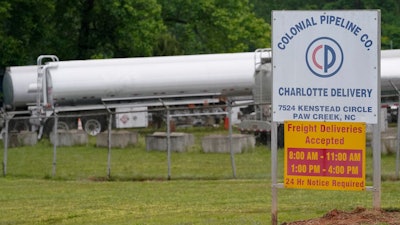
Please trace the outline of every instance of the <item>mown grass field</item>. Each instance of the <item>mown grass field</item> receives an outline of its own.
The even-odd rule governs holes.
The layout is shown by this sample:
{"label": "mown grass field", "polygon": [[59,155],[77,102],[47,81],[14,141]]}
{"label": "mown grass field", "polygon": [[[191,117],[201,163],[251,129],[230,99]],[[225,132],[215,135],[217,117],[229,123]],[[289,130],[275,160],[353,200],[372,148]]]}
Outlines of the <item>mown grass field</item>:
{"label": "mown grass field", "polygon": [[[235,155],[236,179],[233,178],[230,154],[202,153],[199,146],[194,147],[187,153],[172,153],[171,180],[167,180],[167,156],[166,152],[146,151],[142,135],[139,144],[125,149],[112,149],[111,162],[111,178],[107,180],[107,148],[95,148],[93,138],[87,146],[57,148],[57,160],[56,175],[52,177],[53,146],[45,140],[40,141],[35,147],[22,147],[9,149],[7,161],[7,177],[0,177],[0,224],[270,224],[271,218],[271,161],[270,150],[264,146],[258,146],[254,151]],[[343,210],[351,210],[358,206],[372,208],[372,192],[298,190],[294,189],[279,189],[278,194],[278,223],[318,217],[335,208]],[[382,208],[400,208],[400,181],[394,179],[395,169],[395,155],[383,155],[382,160]],[[372,154],[367,150],[367,185],[372,185]],[[279,179],[283,182],[283,151],[279,151]],[[204,135],[204,130],[192,130],[197,137]],[[206,132],[224,132],[220,130],[207,130]]]}

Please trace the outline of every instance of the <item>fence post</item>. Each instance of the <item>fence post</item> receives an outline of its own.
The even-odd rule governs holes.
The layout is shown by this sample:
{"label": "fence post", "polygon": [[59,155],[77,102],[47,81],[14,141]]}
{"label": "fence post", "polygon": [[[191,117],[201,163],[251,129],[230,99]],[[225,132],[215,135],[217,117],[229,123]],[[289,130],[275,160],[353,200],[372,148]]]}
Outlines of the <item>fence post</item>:
{"label": "fence post", "polygon": [[[377,210],[381,210],[381,139],[380,124],[378,121],[378,124],[374,124],[373,127],[373,208]],[[378,116],[379,114],[379,109],[378,111]],[[379,115],[378,118],[380,118]]]}
{"label": "fence post", "polygon": [[232,170],[233,174],[233,178],[236,178],[236,168],[235,164],[234,153],[232,143],[232,105],[230,100],[229,99],[227,103],[228,105],[227,109],[228,111],[229,134],[229,144],[230,154]]}
{"label": "fence post", "polygon": [[7,167],[8,149],[8,144],[9,140],[8,139],[9,121],[8,116],[5,116],[5,133],[3,138],[4,144],[4,148],[3,165],[3,176],[6,176],[7,174]]}
{"label": "fence post", "polygon": [[170,180],[171,178],[171,148],[170,131],[171,133],[170,124],[170,113],[169,108],[170,107],[166,106],[167,114],[167,152],[168,170],[168,175],[167,179]]}
{"label": "fence post", "polygon": [[277,225],[278,223],[278,194],[277,179],[278,167],[278,163],[277,148],[278,150],[277,141],[278,141],[277,134],[277,122],[271,122],[271,184],[271,195],[272,193],[271,200],[272,200],[271,205],[271,224],[273,225]]}
{"label": "fence post", "polygon": [[52,177],[54,178],[56,174],[56,166],[57,154],[58,136],[58,118],[56,113],[54,109],[54,119],[53,136],[53,155],[52,172]]}
{"label": "fence post", "polygon": [[112,134],[111,132],[112,128],[112,115],[110,111],[108,113],[108,155],[107,172],[107,176],[109,180],[111,177],[111,146],[112,142],[111,138]]}

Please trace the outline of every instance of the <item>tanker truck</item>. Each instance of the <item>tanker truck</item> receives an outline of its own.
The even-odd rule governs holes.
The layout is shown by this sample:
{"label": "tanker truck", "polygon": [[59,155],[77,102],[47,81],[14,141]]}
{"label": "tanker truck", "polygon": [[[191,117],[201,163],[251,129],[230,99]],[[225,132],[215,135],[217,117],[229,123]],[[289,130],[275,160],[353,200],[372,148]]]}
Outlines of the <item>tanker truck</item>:
{"label": "tanker truck", "polygon": [[[3,103],[1,108],[0,123],[4,130],[5,119],[10,120],[9,130],[25,130],[38,131],[39,137],[46,131],[51,131],[54,114],[60,116],[58,127],[65,129],[73,129],[77,127],[76,117],[69,118],[68,115],[78,115],[86,132],[95,135],[107,128],[107,113],[131,112],[131,120],[140,117],[147,118],[150,111],[178,108],[186,113],[192,105],[212,105],[213,107],[201,107],[201,110],[211,111],[216,115],[225,109],[227,101],[233,103],[246,102],[250,106],[243,110],[243,120],[238,126],[241,131],[264,135],[270,131],[270,110],[272,81],[271,56],[271,49],[261,49],[254,52],[222,54],[213,54],[111,59],[59,61],[56,56],[40,56],[36,66],[26,66],[8,67],[3,77]],[[388,108],[388,115],[394,118],[397,113],[398,93],[396,89],[400,89],[400,50],[382,50],[381,55],[381,88],[382,104]],[[115,127],[127,127],[116,122],[130,119],[122,114],[115,114]],[[142,123],[132,125],[134,126],[147,126],[146,118]],[[176,113],[183,113],[177,109]]]}
{"label": "tanker truck", "polygon": [[[59,61],[57,57],[51,55],[38,57],[38,65],[32,66],[7,67],[3,79],[3,105],[1,109],[2,124],[4,129],[5,117],[9,120],[8,129],[18,131],[25,130],[38,131],[39,136],[52,130],[54,114],[59,116],[58,127],[65,129],[73,129],[77,127],[76,117],[69,118],[68,114],[78,116],[84,130],[93,136],[107,128],[107,112],[115,113],[116,128],[127,126],[118,126],[118,121],[129,120],[126,116],[118,119],[119,112],[129,112],[136,118],[142,114],[145,122],[132,126],[147,126],[148,111],[155,112],[157,108],[161,110],[168,106],[170,109],[179,108],[185,112],[189,110],[187,106],[206,105],[211,107],[201,107],[202,112],[210,112],[221,117],[227,101],[234,102],[239,101],[252,102],[255,85],[254,72],[256,67],[260,66],[262,61],[270,61],[270,49],[253,52],[224,54],[210,54],[196,55],[110,59]],[[182,112],[177,110],[172,112]]]}
{"label": "tanker truck", "polygon": [[381,53],[381,98],[382,108],[387,108],[387,120],[390,124],[390,122],[396,122],[398,117],[399,101],[400,91],[399,93],[400,87],[400,50],[396,49],[397,50],[383,50]]}

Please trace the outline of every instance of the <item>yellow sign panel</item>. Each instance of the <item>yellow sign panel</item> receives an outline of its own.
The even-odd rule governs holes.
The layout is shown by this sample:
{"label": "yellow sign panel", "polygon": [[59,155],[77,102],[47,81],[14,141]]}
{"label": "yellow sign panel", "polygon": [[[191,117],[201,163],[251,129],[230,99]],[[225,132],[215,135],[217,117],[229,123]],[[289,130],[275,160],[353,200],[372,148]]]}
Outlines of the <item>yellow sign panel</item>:
{"label": "yellow sign panel", "polygon": [[366,123],[336,122],[285,121],[285,139],[284,176],[284,187],[289,188],[321,189],[330,190],[365,190],[365,159],[366,137]]}

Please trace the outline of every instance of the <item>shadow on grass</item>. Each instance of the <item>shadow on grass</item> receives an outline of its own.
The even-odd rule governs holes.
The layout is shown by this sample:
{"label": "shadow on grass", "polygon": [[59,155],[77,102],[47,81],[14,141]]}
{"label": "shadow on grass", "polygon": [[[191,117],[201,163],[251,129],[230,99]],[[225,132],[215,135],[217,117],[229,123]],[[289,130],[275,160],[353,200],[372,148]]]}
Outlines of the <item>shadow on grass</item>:
{"label": "shadow on grass", "polygon": [[179,181],[186,180],[190,181],[197,180],[202,181],[223,180],[233,180],[236,178],[228,177],[192,177],[186,176],[188,177],[182,176],[174,178],[160,177],[139,177],[141,176],[133,177],[125,177],[113,176],[109,177],[105,176],[92,176],[87,178],[88,181],[99,182],[137,182],[158,181]]}

